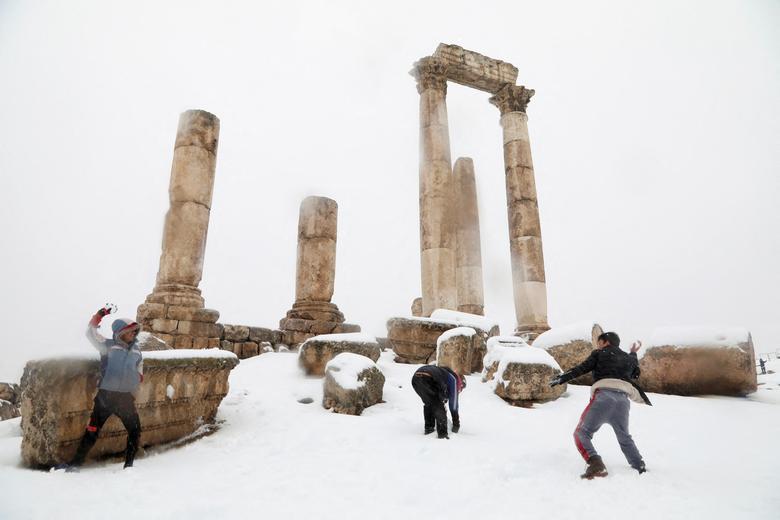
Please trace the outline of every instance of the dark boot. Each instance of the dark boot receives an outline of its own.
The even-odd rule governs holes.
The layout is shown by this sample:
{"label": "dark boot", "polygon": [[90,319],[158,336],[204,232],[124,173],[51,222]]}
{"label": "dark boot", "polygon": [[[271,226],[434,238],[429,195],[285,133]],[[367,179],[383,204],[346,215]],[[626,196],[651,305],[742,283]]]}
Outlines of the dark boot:
{"label": "dark boot", "polygon": [[435,431],[435,427],[429,427],[427,425],[424,429],[424,434],[427,435]]}
{"label": "dark boot", "polygon": [[607,470],[600,456],[596,455],[589,458],[587,467],[585,473],[581,475],[581,478],[586,479],[592,479],[598,477],[605,477],[608,475]]}
{"label": "dark boot", "polygon": [[640,466],[633,468],[637,470],[639,474],[645,473],[647,470],[644,461],[643,461],[638,465]]}

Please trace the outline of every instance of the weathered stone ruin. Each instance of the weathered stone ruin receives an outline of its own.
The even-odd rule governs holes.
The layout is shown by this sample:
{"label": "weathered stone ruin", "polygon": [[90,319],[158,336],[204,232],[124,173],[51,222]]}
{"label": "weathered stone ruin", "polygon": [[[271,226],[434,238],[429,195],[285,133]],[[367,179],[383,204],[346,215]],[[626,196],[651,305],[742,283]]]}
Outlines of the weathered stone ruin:
{"label": "weathered stone ruin", "polygon": [[485,357],[482,382],[491,382],[494,387],[494,393],[512,405],[528,407],[535,403],[541,403],[555,400],[565,392],[567,385],[549,386],[549,381],[562,372],[556,361],[544,350],[527,344],[520,338],[508,336],[492,337],[488,342],[488,352]]}
{"label": "weathered stone ruin", "polygon": [[444,332],[437,340],[437,352],[436,361],[438,366],[447,367],[461,375],[466,375],[477,372],[481,372],[483,368],[483,359],[487,351],[486,342],[484,336],[471,327],[457,327]]}
{"label": "weathered stone ruin", "polygon": [[437,342],[441,334],[451,329],[463,326],[472,327],[485,342],[488,338],[499,333],[498,326],[479,316],[454,311],[436,310],[430,318],[414,317],[397,317],[389,319],[387,323],[388,338],[393,346],[393,350],[396,355],[395,361],[401,363],[428,363],[436,359]]}
{"label": "weathered stone ruin", "polygon": [[218,324],[219,312],[205,308],[205,302],[198,287],[202,277],[215,174],[220,123],[216,116],[201,110],[190,110],[181,114],[175,143],[169,190],[170,206],[165,218],[160,264],[155,287],[144,303],[138,307],[137,320],[145,331],[149,331],[173,348],[219,348],[222,329]]}
{"label": "weathered stone ruin", "polygon": [[328,362],[325,369],[325,377],[323,387],[323,407],[332,410],[337,413],[353,415],[360,415],[365,408],[382,402],[383,390],[385,378],[381,371],[372,360],[365,356],[346,352],[338,355]]}
{"label": "weathered stone ruin", "polygon": [[[239,363],[234,355],[214,349],[206,351],[179,351],[149,352],[144,354],[144,380],[139,389],[136,402],[142,428],[141,446],[151,446],[180,439],[195,432],[202,426],[213,422],[222,398],[228,393],[228,374]],[[99,372],[99,359],[88,357],[31,361],[26,365],[22,381],[22,458],[25,465],[31,467],[48,467],[69,461],[73,457],[91,415]],[[95,446],[90,453],[90,459],[124,452],[127,434],[118,418],[112,417],[106,423]]]}
{"label": "weathered stone ruin", "polygon": [[0,421],[15,418],[20,416],[20,411],[21,391],[19,385],[8,383],[0,383]]}
{"label": "weathered stone ruin", "polygon": [[307,340],[300,346],[298,361],[307,376],[321,376],[325,374],[325,368],[328,362],[339,354],[346,352],[364,356],[375,362],[379,359],[381,352],[380,346],[376,339],[367,335],[358,333],[351,333],[347,334],[331,334],[315,336]]}
{"label": "weathered stone ruin", "polygon": [[277,330],[266,329],[268,328],[223,324],[223,332],[220,343],[220,348],[234,353],[239,359],[243,359],[274,351],[276,346],[281,344],[281,332]]}
{"label": "weathered stone ruin", "polygon": [[[478,215],[473,189],[473,163],[465,157],[457,161],[454,175],[451,160],[446,102],[447,82],[451,81],[492,94],[490,101],[501,111],[513,285],[517,325],[515,333],[531,340],[548,329],[546,285],[536,189],[528,134],[526,108],[535,91],[515,84],[518,72],[515,66],[453,45],[440,44],[433,55],[422,58],[416,62],[411,74],[415,77],[420,98],[420,216],[422,316],[430,316],[435,309],[465,310],[477,314],[483,313],[481,256],[479,252]],[[457,204],[458,212],[452,207]]]}
{"label": "weathered stone ruin", "polygon": [[283,343],[295,348],[308,339],[320,334],[331,334],[360,332],[360,326],[346,323],[343,315],[335,304],[331,302],[335,283],[335,273],[338,205],[334,200],[324,197],[307,197],[301,204],[299,217],[296,280],[296,300],[291,309],[280,322]]}
{"label": "weathered stone ruin", "polygon": [[[564,372],[568,371],[586,360],[597,344],[598,337],[603,331],[599,324],[589,321],[551,329],[537,337],[533,344],[536,347],[546,350],[556,361]],[[592,374],[588,373],[568,382],[570,384],[590,386],[593,382]]]}
{"label": "weathered stone ruin", "polygon": [[691,395],[712,395],[743,396],[756,391],[757,383],[755,355],[751,335],[746,329],[738,328],[720,330],[678,327],[668,327],[655,329],[640,361],[641,374],[639,383],[645,391],[686,396]]}

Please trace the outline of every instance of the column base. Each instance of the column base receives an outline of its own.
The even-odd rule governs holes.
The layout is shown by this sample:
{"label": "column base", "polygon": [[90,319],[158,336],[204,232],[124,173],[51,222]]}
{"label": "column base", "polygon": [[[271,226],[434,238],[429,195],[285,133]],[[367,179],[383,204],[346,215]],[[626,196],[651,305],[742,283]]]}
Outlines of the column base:
{"label": "column base", "polygon": [[462,305],[459,305],[457,311],[477,315],[484,316],[484,305],[479,305],[466,304]]}
{"label": "column base", "polygon": [[201,295],[201,291],[197,287],[181,284],[157,284],[151,294],[147,296],[146,303],[161,303],[171,305],[199,308],[204,308],[205,304],[205,300]]}
{"label": "column base", "polygon": [[173,284],[167,284],[155,287],[154,292],[147,297],[146,302],[138,306],[136,320],[141,326],[142,331],[149,332],[172,348],[179,349],[192,349],[219,348],[224,326],[217,323],[220,315],[218,311],[204,308],[204,302],[199,289],[188,286]]}
{"label": "column base", "polygon": [[308,339],[317,335],[360,332],[361,329],[359,325],[344,323],[344,316],[335,304],[328,302],[296,302],[280,322],[280,329],[282,336],[282,342],[293,349],[297,347]]}

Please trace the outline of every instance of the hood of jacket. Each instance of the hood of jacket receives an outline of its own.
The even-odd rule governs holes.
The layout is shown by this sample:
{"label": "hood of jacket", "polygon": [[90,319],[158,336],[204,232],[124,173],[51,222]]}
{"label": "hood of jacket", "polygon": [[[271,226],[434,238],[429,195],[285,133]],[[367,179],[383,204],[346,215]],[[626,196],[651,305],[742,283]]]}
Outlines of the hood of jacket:
{"label": "hood of jacket", "polygon": [[119,318],[114,321],[111,326],[113,333],[113,337],[114,341],[120,344],[126,344],[118,338],[121,334],[130,330],[137,329],[139,328],[139,324],[132,320],[123,318]]}

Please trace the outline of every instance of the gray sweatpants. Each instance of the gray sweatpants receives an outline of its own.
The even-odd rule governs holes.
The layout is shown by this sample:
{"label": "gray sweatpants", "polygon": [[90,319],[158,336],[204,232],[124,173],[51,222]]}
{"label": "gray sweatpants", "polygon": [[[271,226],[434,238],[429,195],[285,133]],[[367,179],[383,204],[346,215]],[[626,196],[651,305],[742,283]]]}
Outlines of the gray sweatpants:
{"label": "gray sweatpants", "polygon": [[582,415],[574,434],[575,443],[580,453],[587,462],[591,456],[598,455],[592,443],[592,437],[605,422],[613,428],[620,446],[628,462],[636,470],[642,462],[642,458],[628,430],[630,402],[628,396],[623,392],[611,389],[602,388],[597,390]]}

